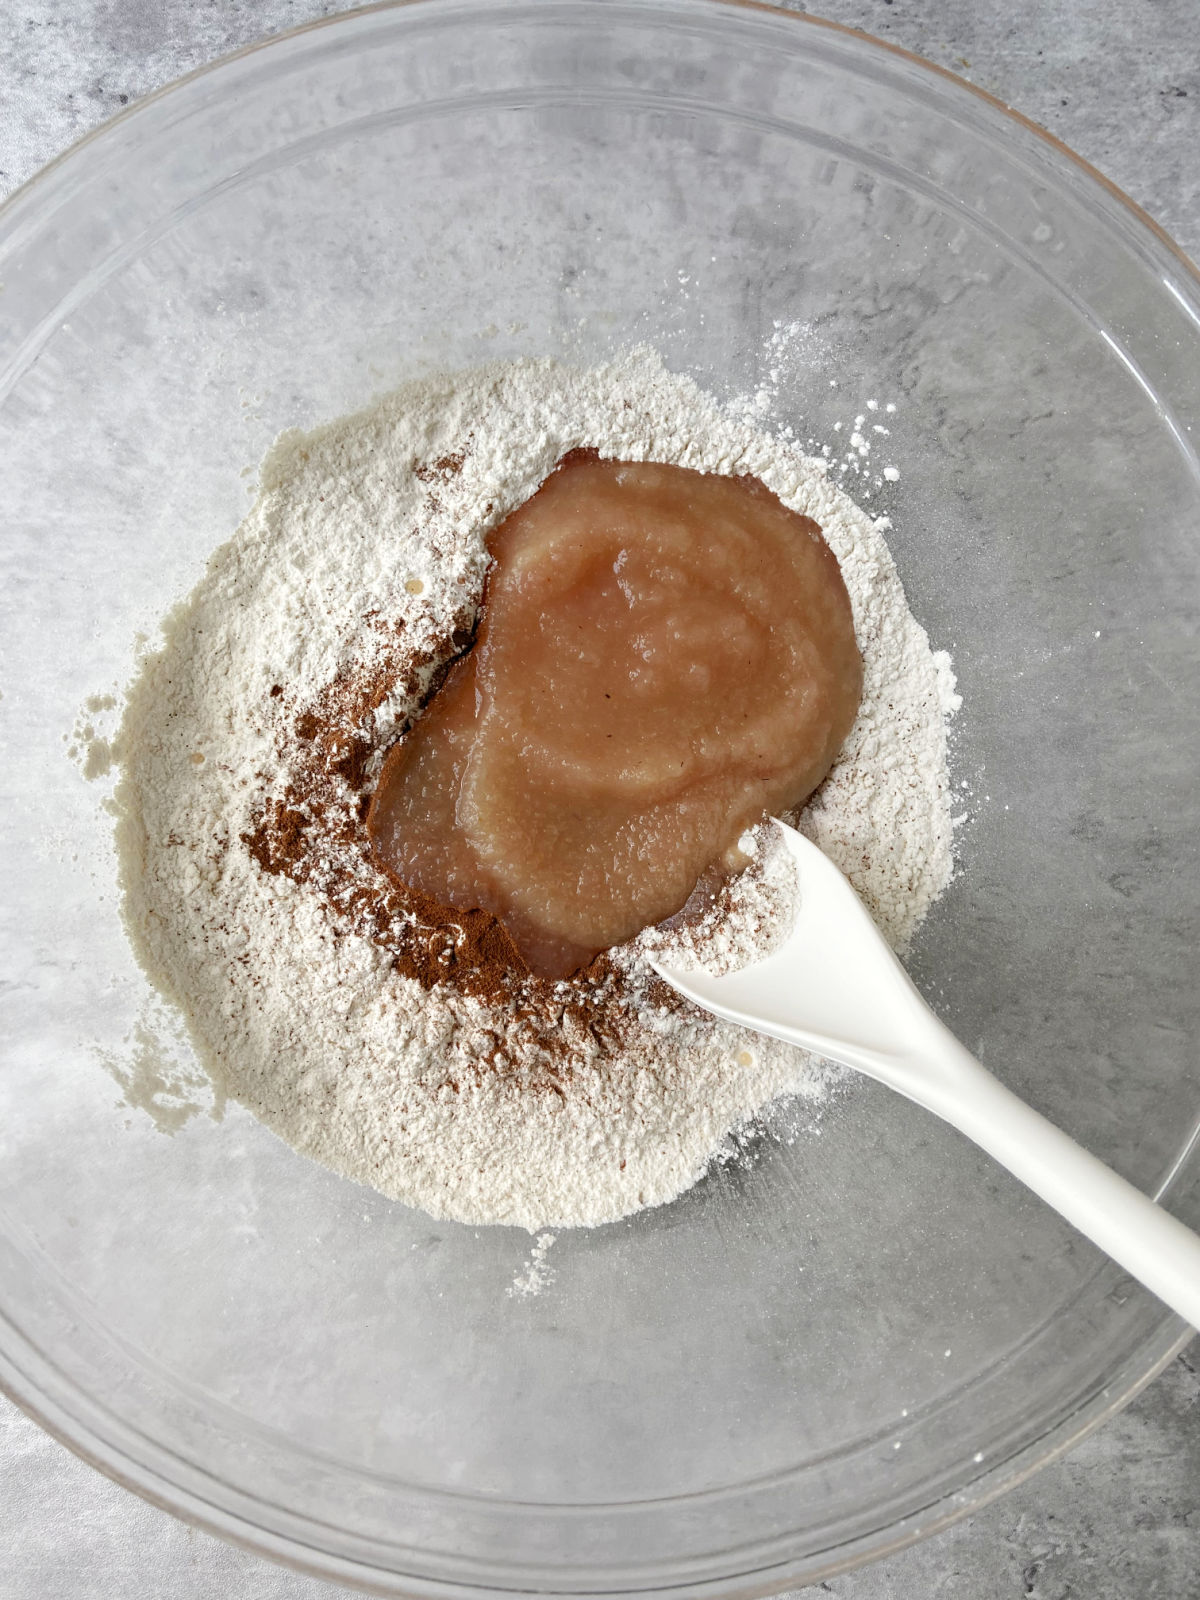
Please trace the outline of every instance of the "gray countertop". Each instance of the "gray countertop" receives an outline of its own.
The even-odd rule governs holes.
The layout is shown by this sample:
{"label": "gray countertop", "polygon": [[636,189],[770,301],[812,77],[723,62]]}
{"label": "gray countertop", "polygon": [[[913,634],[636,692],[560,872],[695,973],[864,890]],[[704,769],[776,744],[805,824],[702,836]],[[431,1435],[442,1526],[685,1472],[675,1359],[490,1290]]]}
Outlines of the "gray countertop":
{"label": "gray countertop", "polygon": [[[851,1600],[1198,1600],[1200,1590],[1200,1347],[1195,1344],[1118,1417],[1014,1493],[938,1537],[866,1569],[820,1585],[821,1591]],[[1146,209],[1195,258],[1200,258],[1200,38],[1195,0],[1014,0],[994,8],[963,0],[826,0],[812,10],[896,42],[970,79],[1033,118],[1091,161]],[[242,1600],[319,1600],[345,1591],[289,1572],[191,1529],[102,1478],[0,1399],[0,1600],[151,1600],[236,1595]],[[7,193],[78,137],[140,95],[247,42],[343,8],[320,0],[16,0],[0,25],[0,193]]]}

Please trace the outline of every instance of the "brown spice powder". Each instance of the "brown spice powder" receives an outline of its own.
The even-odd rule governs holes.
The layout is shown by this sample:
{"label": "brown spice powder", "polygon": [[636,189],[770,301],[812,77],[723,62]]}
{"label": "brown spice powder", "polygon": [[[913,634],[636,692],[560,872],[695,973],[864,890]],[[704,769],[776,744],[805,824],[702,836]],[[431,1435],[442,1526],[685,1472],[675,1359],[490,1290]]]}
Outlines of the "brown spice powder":
{"label": "brown spice powder", "polygon": [[[284,875],[320,895],[342,930],[368,938],[389,953],[396,972],[428,989],[447,984],[498,1009],[498,1031],[487,1063],[501,1067],[515,1042],[526,1059],[532,1050],[546,1060],[549,1086],[554,1088],[555,1068],[581,1049],[615,1053],[624,1043],[633,1002],[623,971],[603,953],[568,981],[532,976],[501,922],[485,910],[452,908],[396,879],[375,856],[365,824],[373,773],[383,752],[373,731],[375,710],[397,691],[414,703],[414,713],[399,731],[401,737],[439,688],[452,663],[473,645],[478,610],[465,606],[433,651],[406,649],[403,623],[372,616],[364,619],[387,643],[369,669],[343,671],[306,706],[293,709],[282,736],[290,780],[282,794],[264,795],[258,822],[243,840],[263,872]],[[691,1010],[667,985],[654,981],[653,1004],[671,1010]],[[429,477],[457,471],[462,458],[435,461]],[[287,701],[286,687],[275,684],[270,696]]]}

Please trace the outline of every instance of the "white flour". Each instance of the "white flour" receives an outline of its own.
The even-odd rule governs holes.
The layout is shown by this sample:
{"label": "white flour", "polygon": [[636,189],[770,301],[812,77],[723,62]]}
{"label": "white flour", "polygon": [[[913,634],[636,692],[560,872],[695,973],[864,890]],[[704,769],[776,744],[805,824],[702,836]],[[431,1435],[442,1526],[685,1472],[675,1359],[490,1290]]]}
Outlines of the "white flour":
{"label": "white flour", "polygon": [[530,1255],[506,1292],[508,1296],[525,1298],[541,1294],[546,1287],[554,1281],[555,1271],[547,1265],[547,1257],[556,1237],[553,1233],[545,1232],[536,1237]]}
{"label": "white flour", "polygon": [[[488,530],[531,494],[565,451],[588,445],[611,457],[664,461],[711,472],[755,474],[787,504],[817,520],[843,568],[866,670],[861,713],[838,763],[801,825],[850,876],[888,938],[902,948],[951,875],[951,835],[944,723],[957,704],[951,668],[910,614],[880,528],[827,480],[828,463],[725,412],[643,349],[589,372],[538,361],[499,365],[415,382],[365,412],[308,435],[285,434],[266,461],[259,501],[191,596],[166,619],[164,644],[132,687],[114,753],[121,768],[118,829],[128,929],[151,979],[181,1010],[218,1092],[238,1098],[291,1145],[345,1175],[440,1216],[543,1228],[601,1223],[677,1196],[700,1176],[728,1133],[785,1092],[817,1097],[835,1070],[785,1046],[658,1002],[644,952],[665,938],[652,931],[616,955],[637,1007],[633,1029],[604,1043],[563,1010],[559,1045],[569,1061],[550,1094],[532,1072],[539,1047],[505,1011],[443,985],[428,991],[397,973],[386,950],[344,925],[312,889],[262,871],[245,844],[266,795],[286,788],[295,713],[347,670],[382,655],[401,618],[406,649],[441,648],[452,617],[482,593]],[[694,959],[736,964],[786,922],[789,888],[760,830],[761,867],[735,886],[728,921],[683,940]],[[379,706],[375,731],[382,745],[415,705],[412,685]],[[484,1064],[498,1040],[508,1066]]]}

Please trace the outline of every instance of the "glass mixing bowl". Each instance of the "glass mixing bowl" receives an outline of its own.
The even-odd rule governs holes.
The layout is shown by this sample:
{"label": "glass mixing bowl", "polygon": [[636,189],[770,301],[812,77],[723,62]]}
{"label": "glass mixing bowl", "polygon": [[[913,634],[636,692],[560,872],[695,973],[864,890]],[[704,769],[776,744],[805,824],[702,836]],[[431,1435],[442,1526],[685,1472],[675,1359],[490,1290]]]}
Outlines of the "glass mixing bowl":
{"label": "glass mixing bowl", "polygon": [[1004,108],[899,51],[798,16],[715,3],[433,0],[351,14],[248,51],[131,109],[43,173],[0,217],[3,934],[0,946],[0,1379],[19,1403],[106,1472],[186,1518],[309,1570],[396,1594],[761,1593],[811,1581],[930,1532],[1012,1484],[1118,1407],[1182,1345],[1183,1326],[956,1134],[879,1088],[857,1083],[792,1141],[766,1134],[674,1205],[555,1241],[543,1294],[507,1294],[531,1247],[523,1234],[438,1223],[310,1165],[237,1108],[166,1135],[114,1083],[157,1027],[118,920],[108,822],[67,750],[84,702],[128,680],[138,631],[150,633],[247,507],[246,473],[279,429],[333,416],[429,365],[548,353],[587,361],[632,340],[820,442],[879,400],[900,482],[876,492],[914,608],[960,672],[961,869],[913,955],[914,973],[950,1025],[1009,1085],[1194,1225],[1200,1222],[1197,936],[1200,551],[1200,283],[1172,245],[1095,173]]}

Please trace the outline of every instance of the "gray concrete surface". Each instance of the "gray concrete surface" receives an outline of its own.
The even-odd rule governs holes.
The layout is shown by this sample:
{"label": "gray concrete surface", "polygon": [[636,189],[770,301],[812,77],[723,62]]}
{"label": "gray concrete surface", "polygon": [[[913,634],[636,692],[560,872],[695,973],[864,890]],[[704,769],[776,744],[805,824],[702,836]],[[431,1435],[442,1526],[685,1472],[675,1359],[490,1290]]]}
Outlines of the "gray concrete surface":
{"label": "gray concrete surface", "polygon": [[[1016,1492],[933,1540],[811,1591],[860,1600],[1200,1600],[1200,1348],[1196,1344],[1118,1418]],[[901,44],[976,82],[1045,126],[1105,171],[1196,257],[1200,259],[1200,10],[1196,0],[1017,0],[987,8],[966,0],[825,0],[810,9]],[[0,1600],[216,1600],[322,1600],[345,1591],[296,1575],[190,1529],[103,1479],[0,1399]],[[343,8],[314,0],[12,0],[0,22],[0,193],[6,193],[79,136],[146,91],[255,38]]]}

